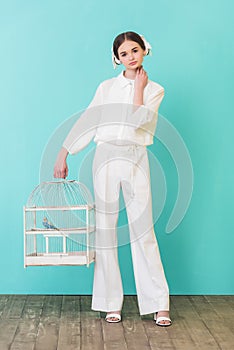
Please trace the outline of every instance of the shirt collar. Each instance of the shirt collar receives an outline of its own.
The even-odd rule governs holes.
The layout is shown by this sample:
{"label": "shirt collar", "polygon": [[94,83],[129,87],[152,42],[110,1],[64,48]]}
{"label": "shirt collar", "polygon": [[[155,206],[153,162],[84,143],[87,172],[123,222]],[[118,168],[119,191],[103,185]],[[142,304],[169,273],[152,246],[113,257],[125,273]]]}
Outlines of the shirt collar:
{"label": "shirt collar", "polygon": [[124,76],[124,71],[122,71],[117,77],[117,79],[122,88],[123,88],[128,85],[132,83]]}

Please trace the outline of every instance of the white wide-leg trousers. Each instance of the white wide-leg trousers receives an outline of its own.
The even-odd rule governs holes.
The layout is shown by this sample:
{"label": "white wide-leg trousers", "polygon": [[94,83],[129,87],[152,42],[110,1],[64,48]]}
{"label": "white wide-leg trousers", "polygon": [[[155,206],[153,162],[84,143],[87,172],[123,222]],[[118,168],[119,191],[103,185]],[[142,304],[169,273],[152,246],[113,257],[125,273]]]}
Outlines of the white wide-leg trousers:
{"label": "white wide-leg trousers", "polygon": [[[140,315],[148,314],[162,310],[169,310],[169,293],[154,229],[152,218],[152,210],[150,176],[147,148],[139,145],[116,145],[109,143],[102,143],[97,146],[93,163],[93,178],[95,194],[96,216],[96,257],[94,271],[94,277],[92,303],[92,309],[105,312],[121,310],[123,302],[123,289],[118,260],[117,246],[118,246],[116,229],[119,210],[119,192],[121,186],[128,218],[129,230],[129,236],[120,240],[127,244],[130,240],[134,274]],[[123,228],[119,227],[120,233]]]}

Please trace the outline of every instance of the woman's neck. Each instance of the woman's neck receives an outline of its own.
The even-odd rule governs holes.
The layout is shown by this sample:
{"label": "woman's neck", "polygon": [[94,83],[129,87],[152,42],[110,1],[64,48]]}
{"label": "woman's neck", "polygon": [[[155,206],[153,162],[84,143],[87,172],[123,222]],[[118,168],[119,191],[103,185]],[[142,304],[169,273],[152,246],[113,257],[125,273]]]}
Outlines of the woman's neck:
{"label": "woman's neck", "polygon": [[125,70],[123,74],[125,78],[129,79],[134,80],[136,76],[136,73],[137,69],[135,70]]}

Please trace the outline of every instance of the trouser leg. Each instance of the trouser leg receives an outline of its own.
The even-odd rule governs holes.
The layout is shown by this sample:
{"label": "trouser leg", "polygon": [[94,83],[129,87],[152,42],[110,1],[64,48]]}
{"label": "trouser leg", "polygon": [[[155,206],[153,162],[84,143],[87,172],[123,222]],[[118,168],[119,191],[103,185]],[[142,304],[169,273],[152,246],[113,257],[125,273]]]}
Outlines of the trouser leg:
{"label": "trouser leg", "polygon": [[[138,301],[139,309],[141,315],[151,313],[162,310],[169,310],[169,291],[162,264],[159,249],[155,235],[152,217],[151,188],[150,183],[150,176],[147,151],[146,148],[137,165],[132,164],[132,167],[129,172],[129,181],[122,183],[123,192],[128,218],[131,244],[131,248],[134,272]],[[132,176],[132,171],[135,174]]]}
{"label": "trouser leg", "polygon": [[114,170],[113,165],[109,159],[104,147],[98,146],[95,155],[93,166],[93,178],[95,194],[96,216],[96,253],[94,271],[93,293],[92,302],[92,309],[102,311],[114,311],[121,310],[123,301],[123,293],[122,282],[120,273],[118,260],[117,241],[116,229],[118,217],[119,197],[119,180],[117,174]]}

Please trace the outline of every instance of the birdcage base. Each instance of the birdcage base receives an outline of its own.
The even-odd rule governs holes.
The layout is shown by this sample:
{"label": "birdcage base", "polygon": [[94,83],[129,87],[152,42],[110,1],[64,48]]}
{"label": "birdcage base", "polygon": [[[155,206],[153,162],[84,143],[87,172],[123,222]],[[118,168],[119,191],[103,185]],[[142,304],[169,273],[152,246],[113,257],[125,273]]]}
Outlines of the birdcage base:
{"label": "birdcage base", "polygon": [[95,252],[90,251],[88,257],[86,252],[80,252],[58,253],[33,253],[25,257],[25,267],[30,266],[41,266],[62,265],[85,265],[89,266],[90,263],[94,262],[95,256]]}

